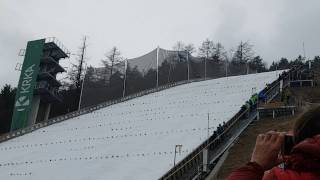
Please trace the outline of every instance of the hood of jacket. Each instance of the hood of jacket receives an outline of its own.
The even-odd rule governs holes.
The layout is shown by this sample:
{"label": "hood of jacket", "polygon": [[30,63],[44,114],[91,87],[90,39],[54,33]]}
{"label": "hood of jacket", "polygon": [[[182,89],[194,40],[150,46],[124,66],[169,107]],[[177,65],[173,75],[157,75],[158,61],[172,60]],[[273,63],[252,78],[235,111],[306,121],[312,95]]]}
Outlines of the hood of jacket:
{"label": "hood of jacket", "polygon": [[301,171],[319,171],[320,169],[320,133],[312,138],[308,138],[295,145],[289,158],[288,159],[287,163],[289,168],[294,170]]}

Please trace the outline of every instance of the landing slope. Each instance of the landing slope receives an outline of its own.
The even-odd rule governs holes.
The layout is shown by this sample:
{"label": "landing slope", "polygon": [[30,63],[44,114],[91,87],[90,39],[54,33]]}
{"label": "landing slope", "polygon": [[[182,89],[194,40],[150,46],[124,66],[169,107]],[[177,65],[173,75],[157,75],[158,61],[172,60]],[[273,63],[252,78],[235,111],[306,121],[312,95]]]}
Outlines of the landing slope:
{"label": "landing slope", "polygon": [[131,179],[144,180],[157,179],[173,166],[174,148],[176,144],[183,144],[181,154],[176,155],[178,162],[207,138],[207,117],[209,112],[209,132],[215,130],[218,124],[228,120],[238,111],[240,107],[252,94],[252,88],[260,89],[277,78],[279,72],[269,72],[265,73],[230,77],[193,83],[179,86],[114,105],[56,124],[46,127],[25,135],[0,144],[0,179],[30,179],[34,180],[47,179],[57,180],[104,179]]}

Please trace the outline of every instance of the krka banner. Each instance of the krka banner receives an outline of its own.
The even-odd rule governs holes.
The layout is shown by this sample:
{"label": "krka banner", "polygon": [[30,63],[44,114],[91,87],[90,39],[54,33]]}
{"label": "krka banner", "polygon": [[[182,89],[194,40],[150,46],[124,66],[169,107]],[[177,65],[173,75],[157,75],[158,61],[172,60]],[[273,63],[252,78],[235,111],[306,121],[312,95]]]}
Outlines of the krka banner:
{"label": "krka banner", "polygon": [[43,54],[43,48],[45,43],[45,39],[39,39],[41,40],[30,41],[28,42],[26,50],[23,64],[20,76],[18,87],[16,94],[13,114],[11,126],[11,131],[19,129],[28,126],[28,120],[31,112],[32,106],[32,102],[34,89],[36,82],[39,70],[40,60]]}

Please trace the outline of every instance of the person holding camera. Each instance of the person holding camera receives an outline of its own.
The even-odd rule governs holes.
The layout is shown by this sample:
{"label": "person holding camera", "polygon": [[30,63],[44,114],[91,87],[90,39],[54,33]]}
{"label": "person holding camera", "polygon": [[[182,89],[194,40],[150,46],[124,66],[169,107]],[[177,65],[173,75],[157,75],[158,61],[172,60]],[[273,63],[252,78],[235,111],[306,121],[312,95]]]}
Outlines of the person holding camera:
{"label": "person holding camera", "polygon": [[270,131],[264,134],[259,134],[256,140],[255,148],[254,148],[250,162],[231,173],[227,179],[230,180],[320,180],[320,106],[305,113],[296,120],[292,134],[282,132]]}

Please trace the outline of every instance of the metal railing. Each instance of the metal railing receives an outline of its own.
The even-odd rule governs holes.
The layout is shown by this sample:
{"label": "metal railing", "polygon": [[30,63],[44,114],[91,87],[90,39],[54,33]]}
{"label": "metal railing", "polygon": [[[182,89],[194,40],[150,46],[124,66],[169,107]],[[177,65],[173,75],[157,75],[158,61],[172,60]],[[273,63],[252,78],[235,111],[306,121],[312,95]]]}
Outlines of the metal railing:
{"label": "metal railing", "polygon": [[45,39],[45,43],[49,43],[52,42],[56,44],[61,50],[67,54],[67,56],[70,56],[70,51],[65,47],[61,41],[60,41],[55,37],[48,37],[46,38]]}
{"label": "metal railing", "polygon": [[[203,149],[216,148],[214,147],[221,143],[221,139],[224,139],[232,129],[237,122],[244,119],[241,119],[248,113],[248,109],[244,111],[240,111],[234,116],[225,124],[225,128],[223,132],[217,136],[213,138],[213,136],[212,136],[206,140],[201,144],[192,152],[190,153],[182,160],[175,166],[171,169],[164,175],[159,179],[164,180],[173,180],[180,179],[183,175],[183,173],[191,170],[191,177],[196,175],[198,166],[200,165],[202,154]],[[219,151],[217,157],[215,157],[210,161],[213,161],[223,153]]]}

